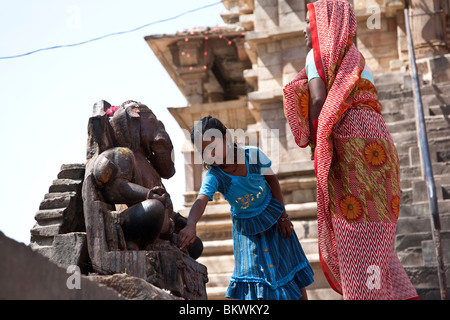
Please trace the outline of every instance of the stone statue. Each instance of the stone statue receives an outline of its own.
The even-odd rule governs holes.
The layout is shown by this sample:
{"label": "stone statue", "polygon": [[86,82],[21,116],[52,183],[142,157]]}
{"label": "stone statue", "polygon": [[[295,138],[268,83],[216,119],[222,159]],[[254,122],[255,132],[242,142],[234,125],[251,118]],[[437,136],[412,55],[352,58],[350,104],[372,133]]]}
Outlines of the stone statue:
{"label": "stone statue", "polygon": [[[86,170],[83,185],[83,201],[88,247],[94,271],[101,273],[115,273],[124,271],[133,273],[162,288],[181,291],[190,290],[197,293],[185,293],[189,299],[203,295],[204,284],[207,280],[206,268],[192,260],[200,257],[203,248],[200,238],[183,254],[176,246],[176,234],[186,225],[186,218],[174,212],[170,197],[160,178],[168,179],[174,175],[173,146],[170,138],[164,126],[147,106],[134,101],[127,101],[116,108],[105,101],[100,101],[94,105],[93,115],[89,120]],[[192,278],[199,274],[201,285],[192,284]],[[183,289],[187,283],[191,283],[191,288]]]}

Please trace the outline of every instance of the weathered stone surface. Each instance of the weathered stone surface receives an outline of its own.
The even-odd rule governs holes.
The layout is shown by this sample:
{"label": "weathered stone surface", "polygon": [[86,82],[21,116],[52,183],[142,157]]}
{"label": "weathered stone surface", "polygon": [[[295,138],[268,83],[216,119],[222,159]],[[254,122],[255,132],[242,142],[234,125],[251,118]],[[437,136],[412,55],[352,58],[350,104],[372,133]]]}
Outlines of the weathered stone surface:
{"label": "weathered stone surface", "polygon": [[84,177],[85,168],[84,164],[63,164],[57,177],[59,179],[63,179],[82,180]]}
{"label": "weathered stone surface", "polygon": [[156,251],[149,251],[147,254],[147,281],[161,288],[168,289],[176,295],[189,299],[193,299],[198,300],[207,299],[207,295],[205,285],[208,281],[207,270],[205,266],[199,263],[176,248]]}
{"label": "weathered stone surface", "polygon": [[140,278],[128,275],[121,273],[123,274],[105,275],[94,275],[88,276],[89,279],[95,282],[99,283],[115,290],[127,299],[138,300],[180,300],[180,298],[173,295],[168,292],[157,287]]}
{"label": "weathered stone surface", "polygon": [[[422,245],[423,259],[424,265],[432,266],[433,265],[437,265],[436,253],[436,249],[435,244],[433,240],[422,241]],[[446,265],[450,265],[450,238],[444,238],[449,236],[448,232],[441,234],[441,241],[443,258]]]}
{"label": "weathered stone surface", "polygon": [[83,274],[87,274],[88,272],[92,270],[88,253],[87,245],[86,232],[73,232],[66,234],[59,234],[54,237],[53,244],[53,248],[54,248],[51,260],[62,267],[66,268],[72,265],[78,266]]}
{"label": "weathered stone surface", "polygon": [[[44,300],[48,299],[55,300],[103,300],[110,299],[114,300],[123,299],[117,292],[90,280],[86,277],[82,275],[69,272],[65,269],[58,266],[42,255],[34,251],[30,248],[7,237],[0,231],[0,254],[3,258],[0,261],[0,300],[31,299]],[[67,283],[72,284],[77,282],[71,282],[70,276],[79,277],[79,288],[74,287],[71,290]]]}

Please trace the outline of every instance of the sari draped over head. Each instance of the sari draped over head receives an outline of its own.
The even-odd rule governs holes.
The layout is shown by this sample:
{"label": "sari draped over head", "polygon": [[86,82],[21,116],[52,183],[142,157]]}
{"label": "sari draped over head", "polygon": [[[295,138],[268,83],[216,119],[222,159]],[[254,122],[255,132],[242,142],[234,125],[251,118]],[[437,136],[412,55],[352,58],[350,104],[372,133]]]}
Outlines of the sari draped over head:
{"label": "sari draped over head", "polygon": [[[331,287],[347,299],[403,299],[416,298],[417,294],[393,249],[394,238],[400,202],[399,162],[395,147],[381,114],[382,107],[378,99],[376,88],[371,81],[360,77],[365,65],[365,59],[352,42],[357,24],[353,10],[347,1],[337,0],[321,0],[308,4],[309,19],[315,66],[326,87],[327,96],[318,119],[316,142],[314,148],[314,164],[317,180],[317,201],[319,252],[321,266]],[[308,81],[305,68],[283,89],[285,114],[296,142],[302,148],[311,145],[308,117],[309,97]]]}

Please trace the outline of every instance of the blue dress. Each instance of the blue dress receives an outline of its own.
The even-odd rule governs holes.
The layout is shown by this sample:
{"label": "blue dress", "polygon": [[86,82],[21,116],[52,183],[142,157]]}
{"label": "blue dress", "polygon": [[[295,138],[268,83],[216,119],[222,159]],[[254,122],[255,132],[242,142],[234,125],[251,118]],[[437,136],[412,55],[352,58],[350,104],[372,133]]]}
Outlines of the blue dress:
{"label": "blue dress", "polygon": [[295,231],[290,238],[283,238],[283,234],[277,229],[277,222],[284,210],[283,205],[274,198],[263,174],[270,167],[271,162],[263,152],[255,147],[244,147],[247,170],[247,176],[234,176],[227,173],[218,167],[211,167],[203,180],[199,194],[207,195],[211,201],[216,190],[222,193],[231,206],[232,231],[235,266],[226,295],[227,298],[246,300],[267,299],[265,300],[297,299],[301,297],[300,289],[313,283],[313,271],[301,247]]}

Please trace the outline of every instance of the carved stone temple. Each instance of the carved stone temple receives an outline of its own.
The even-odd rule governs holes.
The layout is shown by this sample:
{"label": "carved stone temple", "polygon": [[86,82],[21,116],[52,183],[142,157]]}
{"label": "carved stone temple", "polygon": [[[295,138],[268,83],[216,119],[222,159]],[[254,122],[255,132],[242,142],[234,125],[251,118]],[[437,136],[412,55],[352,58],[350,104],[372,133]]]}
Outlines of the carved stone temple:
{"label": "carved stone temple", "polygon": [[[145,40],[187,100],[187,107],[169,109],[181,128],[190,131],[195,121],[209,114],[222,120],[229,129],[240,129],[271,157],[281,185],[288,213],[293,220],[300,241],[315,272],[315,283],[307,288],[309,299],[342,299],[330,289],[321,270],[318,255],[316,211],[315,176],[308,150],[297,147],[284,116],[282,101],[282,89],[304,66],[307,51],[304,40],[306,0],[224,0],[223,25],[185,29],[174,34],[150,35]],[[414,98],[409,70],[409,61],[404,18],[404,7],[411,9],[411,25],[416,56],[420,75],[434,175],[437,185],[446,265],[450,264],[450,121],[450,61],[448,36],[449,1],[423,0],[353,0],[352,4],[358,19],[358,28],[355,42],[374,73],[375,81],[383,107],[383,114],[398,149],[401,166],[402,199],[395,248],[421,299],[435,299],[440,296],[431,231],[426,187],[421,168],[415,119]],[[197,230],[204,246],[203,255],[197,260],[208,268],[208,299],[223,299],[234,265],[229,204],[217,193],[199,223]],[[182,150],[185,161],[186,188],[185,209],[179,212],[186,217],[200,187],[203,171],[201,164],[193,164],[193,146],[187,141]],[[450,275],[447,267],[447,280]]]}

